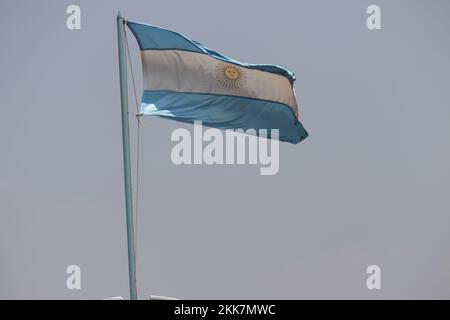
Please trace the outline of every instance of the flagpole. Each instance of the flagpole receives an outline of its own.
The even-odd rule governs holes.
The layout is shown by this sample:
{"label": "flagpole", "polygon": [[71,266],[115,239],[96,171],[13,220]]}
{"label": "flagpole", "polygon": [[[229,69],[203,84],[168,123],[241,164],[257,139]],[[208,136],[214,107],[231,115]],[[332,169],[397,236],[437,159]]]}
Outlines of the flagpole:
{"label": "flagpole", "polygon": [[132,199],[131,171],[130,158],[130,142],[129,131],[128,108],[128,93],[127,80],[126,53],[124,43],[125,21],[118,11],[117,20],[118,48],[121,103],[122,134],[123,150],[124,178],[125,194],[126,216],[127,238],[128,255],[129,277],[130,299],[133,300],[137,300],[136,273],[136,261],[135,256],[134,233],[133,212]]}

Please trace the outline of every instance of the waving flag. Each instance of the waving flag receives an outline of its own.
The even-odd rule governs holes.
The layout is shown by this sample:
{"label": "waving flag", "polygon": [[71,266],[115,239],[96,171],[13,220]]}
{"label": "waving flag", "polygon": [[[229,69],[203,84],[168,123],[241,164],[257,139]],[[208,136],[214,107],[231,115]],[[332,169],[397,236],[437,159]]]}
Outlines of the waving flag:
{"label": "waving flag", "polygon": [[144,90],[140,113],[144,115],[154,115],[190,123],[200,119],[206,126],[224,129],[255,129],[257,133],[262,134],[259,129],[267,129],[267,137],[271,138],[269,129],[279,129],[279,140],[297,144],[309,135],[298,120],[298,107],[293,85],[295,78],[293,73],[281,67],[273,65],[241,63],[208,48],[198,42],[191,40],[180,34],[163,28],[128,21],[127,24],[136,38],[140,47],[144,78]]}

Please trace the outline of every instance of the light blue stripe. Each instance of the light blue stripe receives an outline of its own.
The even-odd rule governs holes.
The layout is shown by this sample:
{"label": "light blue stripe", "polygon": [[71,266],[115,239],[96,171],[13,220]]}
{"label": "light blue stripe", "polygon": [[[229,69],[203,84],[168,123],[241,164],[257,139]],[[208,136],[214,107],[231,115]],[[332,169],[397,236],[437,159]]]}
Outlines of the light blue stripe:
{"label": "light blue stripe", "polygon": [[203,53],[205,52],[190,40],[179,33],[162,28],[154,26],[138,23],[128,21],[127,25],[135,36],[138,42],[140,49],[143,50],[153,49],[158,50],[164,49],[181,50]]}
{"label": "light blue stripe", "polygon": [[263,71],[284,76],[293,84],[295,77],[291,71],[279,66],[271,64],[255,64],[243,63],[226,56],[218,52],[208,48],[197,41],[191,40],[179,33],[159,27],[135,22],[128,21],[127,25],[133,33],[136,38],[141,50],[178,50],[194,52],[208,55],[216,59],[235,64],[245,68]]}
{"label": "light blue stripe", "polygon": [[165,90],[145,90],[142,98],[141,113],[144,115],[153,115],[172,119],[178,121],[192,123],[197,120],[203,121],[203,125],[223,129],[268,129],[270,134],[270,129],[279,129],[279,140],[294,143],[298,143],[309,135],[297,119],[289,106],[283,104],[270,101],[241,97],[202,93],[182,93]]}

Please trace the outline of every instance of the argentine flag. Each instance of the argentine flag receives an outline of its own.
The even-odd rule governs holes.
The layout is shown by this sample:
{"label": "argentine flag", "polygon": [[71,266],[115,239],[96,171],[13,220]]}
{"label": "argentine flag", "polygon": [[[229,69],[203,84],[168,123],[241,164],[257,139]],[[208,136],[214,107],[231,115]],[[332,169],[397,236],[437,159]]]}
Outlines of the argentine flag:
{"label": "argentine flag", "polygon": [[[257,134],[264,135],[268,138],[274,138],[297,144],[309,135],[298,120],[298,107],[293,85],[295,78],[293,73],[276,65],[242,63],[210,49],[198,42],[191,40],[176,32],[154,26],[128,21],[127,25],[135,36],[140,47],[143,71],[143,84],[144,90],[141,107],[141,115],[154,115],[188,123],[201,120],[205,126],[223,129],[255,129]],[[279,129],[279,137],[270,137],[271,129]]]}

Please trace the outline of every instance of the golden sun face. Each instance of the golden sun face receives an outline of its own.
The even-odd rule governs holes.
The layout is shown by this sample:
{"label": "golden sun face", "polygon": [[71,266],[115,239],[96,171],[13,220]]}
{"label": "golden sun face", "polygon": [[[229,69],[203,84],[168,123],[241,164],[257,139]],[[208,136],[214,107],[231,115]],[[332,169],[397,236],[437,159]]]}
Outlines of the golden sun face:
{"label": "golden sun face", "polygon": [[232,67],[226,67],[224,71],[225,76],[230,80],[236,80],[239,76],[239,72],[236,68]]}
{"label": "golden sun face", "polygon": [[244,85],[246,80],[246,76],[243,68],[239,67],[239,66],[227,63],[219,63],[216,68],[215,72],[215,76],[219,83],[224,87],[231,89],[239,89]]}

